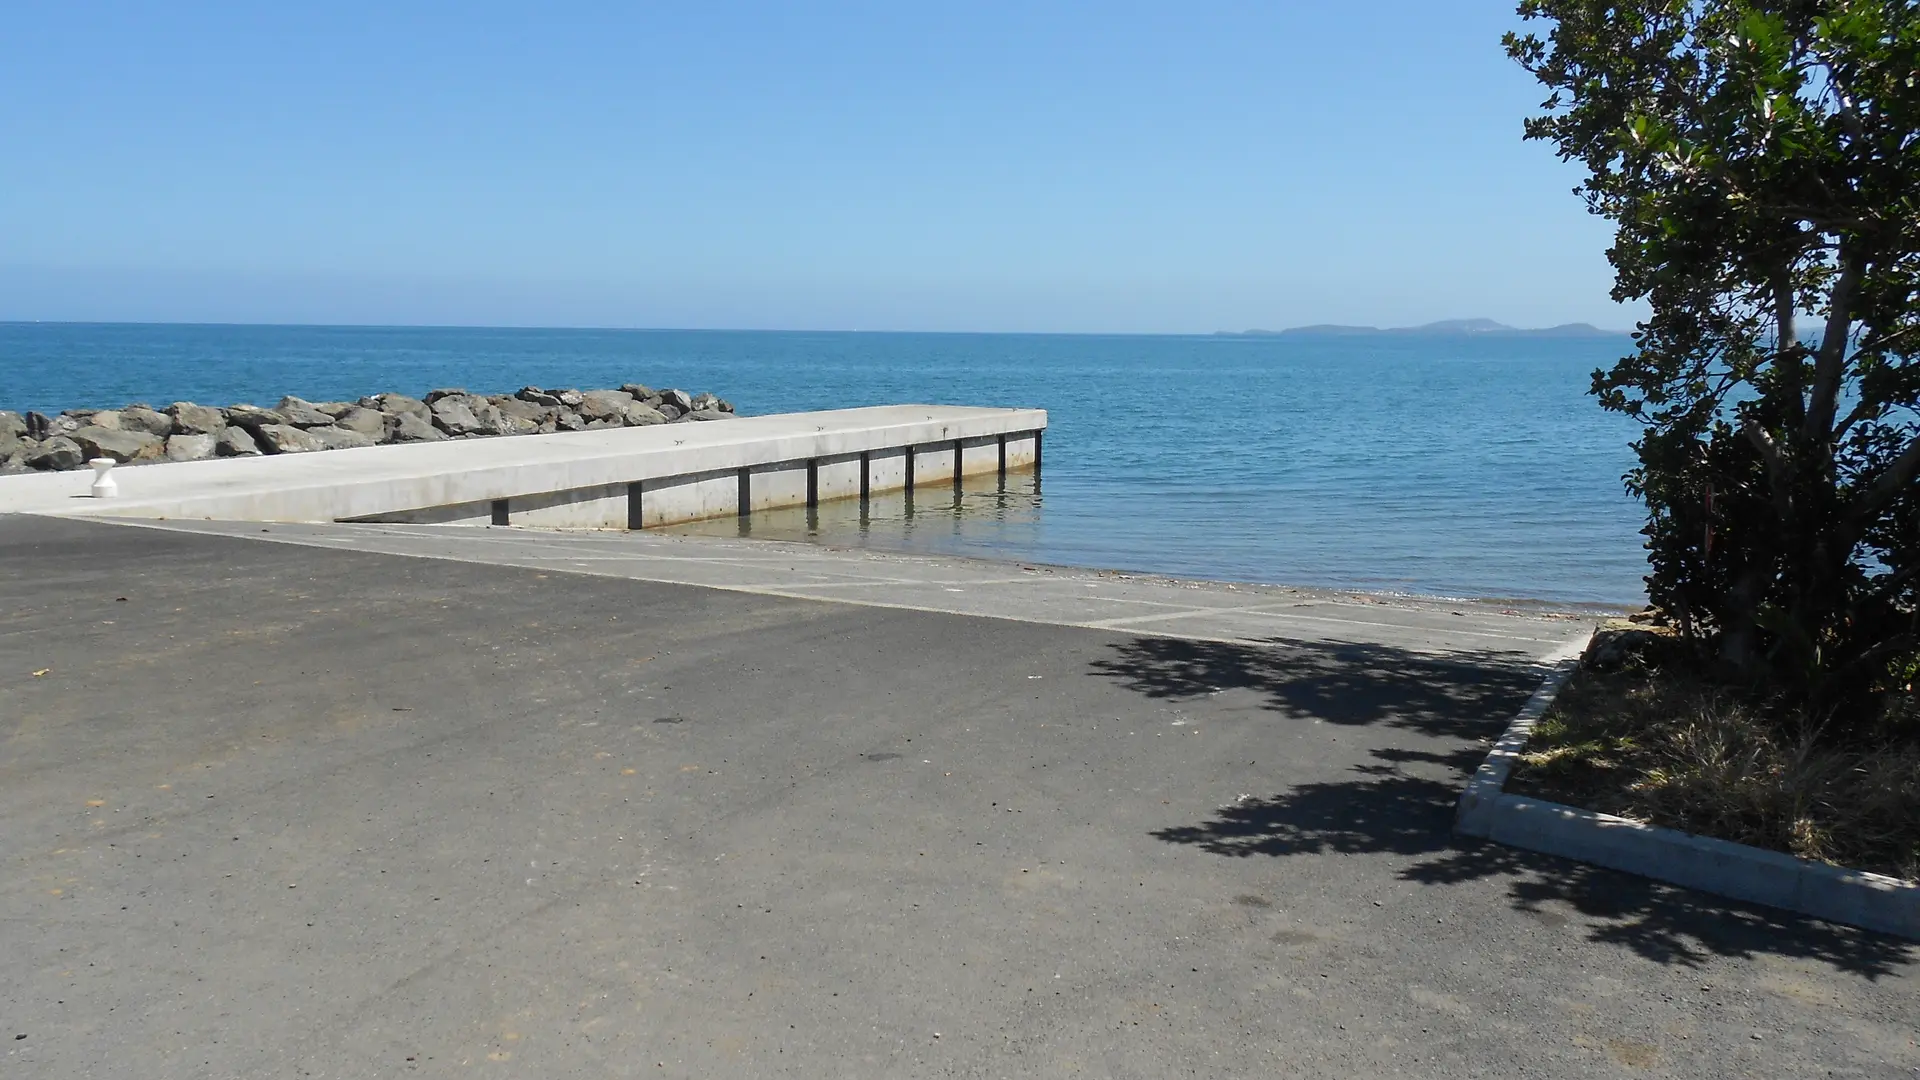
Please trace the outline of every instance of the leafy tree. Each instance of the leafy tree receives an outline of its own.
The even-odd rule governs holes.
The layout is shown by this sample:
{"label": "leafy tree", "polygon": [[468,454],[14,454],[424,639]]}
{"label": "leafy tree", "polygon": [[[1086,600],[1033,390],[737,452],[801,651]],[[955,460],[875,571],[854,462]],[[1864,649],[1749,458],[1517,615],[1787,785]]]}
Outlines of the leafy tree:
{"label": "leafy tree", "polygon": [[1507,34],[1506,51],[1551,91],[1524,131],[1589,170],[1580,191],[1592,212],[1614,221],[1615,300],[1646,300],[1652,312],[1635,333],[1637,351],[1593,378],[1600,404],[1643,422],[1628,487],[1648,505],[1649,595],[1727,675],[1787,697],[1838,732],[1874,718],[1886,691],[1912,682],[1920,649],[1920,6],[1912,0],[1521,0],[1520,15],[1552,23],[1548,36]]}

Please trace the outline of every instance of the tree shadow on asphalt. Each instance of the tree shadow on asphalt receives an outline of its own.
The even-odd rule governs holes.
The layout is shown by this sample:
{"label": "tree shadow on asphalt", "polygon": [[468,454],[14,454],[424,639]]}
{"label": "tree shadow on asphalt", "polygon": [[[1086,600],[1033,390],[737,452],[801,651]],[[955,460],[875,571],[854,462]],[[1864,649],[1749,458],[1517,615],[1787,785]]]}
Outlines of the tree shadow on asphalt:
{"label": "tree shadow on asphalt", "polygon": [[1279,640],[1257,646],[1142,636],[1114,644],[1114,655],[1092,662],[1096,672],[1150,698],[1178,700],[1206,697],[1221,691],[1247,689],[1262,695],[1276,712],[1345,725],[1379,724],[1441,736],[1486,737],[1496,735],[1536,688],[1544,670],[1525,654],[1487,651],[1463,652],[1441,657],[1373,644]]}
{"label": "tree shadow on asphalt", "polygon": [[[1695,968],[1717,957],[1742,958],[1762,954],[1817,960],[1874,978],[1920,959],[1920,951],[1899,940],[1740,903],[1537,853],[1453,837],[1451,829],[1458,792],[1487,750],[1477,742],[1449,751],[1376,749],[1348,780],[1303,784],[1269,798],[1242,798],[1203,823],[1156,831],[1159,840],[1230,858],[1381,854],[1415,860],[1397,874],[1402,880],[1441,888],[1480,879],[1504,879],[1513,908],[1549,925],[1565,925],[1567,908],[1588,918],[1590,939],[1625,947],[1658,963]],[[1381,724],[1433,735],[1472,738],[1497,733],[1533,689],[1540,669],[1498,653],[1457,664],[1377,646],[1286,644],[1274,649],[1165,639],[1138,639],[1115,644],[1116,656],[1095,663],[1096,671],[1156,699],[1196,697],[1235,687],[1259,691],[1276,711],[1345,724]]]}

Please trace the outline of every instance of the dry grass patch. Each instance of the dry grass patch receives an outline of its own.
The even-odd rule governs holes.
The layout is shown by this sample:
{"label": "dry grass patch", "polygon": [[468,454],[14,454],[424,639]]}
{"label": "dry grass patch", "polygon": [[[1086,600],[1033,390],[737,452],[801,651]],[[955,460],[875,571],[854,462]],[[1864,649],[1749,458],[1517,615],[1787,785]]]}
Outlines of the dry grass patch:
{"label": "dry grass patch", "polygon": [[1920,710],[1912,699],[1895,702],[1884,734],[1850,745],[1828,745],[1811,726],[1782,723],[1747,701],[1696,678],[1655,667],[1632,667],[1616,672],[1579,671],[1537,726],[1507,790],[1613,815],[1911,880],[1920,880],[1920,738]]}

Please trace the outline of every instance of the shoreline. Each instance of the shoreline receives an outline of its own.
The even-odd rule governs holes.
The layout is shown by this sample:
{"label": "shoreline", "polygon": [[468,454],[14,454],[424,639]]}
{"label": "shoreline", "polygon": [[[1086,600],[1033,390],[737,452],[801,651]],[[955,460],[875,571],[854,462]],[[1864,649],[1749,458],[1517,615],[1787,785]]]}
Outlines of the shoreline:
{"label": "shoreline", "polygon": [[[1478,613],[1498,613],[1503,610],[1587,619],[1619,618],[1645,607],[1645,599],[1634,602],[1559,599],[1505,595],[1477,596],[1287,581],[1266,581],[1230,576],[1212,577],[1089,563],[1058,562],[1021,556],[1009,551],[987,554],[886,542],[890,534],[823,526],[810,531],[761,534],[756,520],[765,515],[793,515],[794,507],[758,513],[748,520],[748,535],[732,531],[730,519],[709,519],[646,530],[651,534],[702,539],[737,539],[842,552],[956,560],[989,565],[1030,567],[1054,573],[1094,574],[1116,579],[1183,587],[1215,587],[1239,590],[1281,590],[1328,599],[1348,597],[1376,603],[1407,603],[1412,605],[1471,607]],[[851,543],[849,536],[873,537],[876,543]]]}
{"label": "shoreline", "polygon": [[[1278,590],[1301,598],[1336,602],[1344,600],[1411,608],[1474,607],[1477,615],[1513,614],[1574,620],[1621,618],[1645,606],[1593,601],[1561,601],[1537,598],[1456,596],[1394,591],[1382,591],[1300,583],[1251,581],[1246,579],[1193,577],[1136,570],[1048,562],[1032,559],[911,550],[887,546],[854,546],[819,540],[747,536],[736,539],[756,543],[803,546],[846,554],[876,554],[897,557],[947,560],[989,566],[1010,566],[1056,574],[1089,575],[1134,583],[1179,588],[1258,592]],[[707,538],[684,525],[647,531],[656,535]],[[561,533],[582,531],[556,529],[543,531]]]}

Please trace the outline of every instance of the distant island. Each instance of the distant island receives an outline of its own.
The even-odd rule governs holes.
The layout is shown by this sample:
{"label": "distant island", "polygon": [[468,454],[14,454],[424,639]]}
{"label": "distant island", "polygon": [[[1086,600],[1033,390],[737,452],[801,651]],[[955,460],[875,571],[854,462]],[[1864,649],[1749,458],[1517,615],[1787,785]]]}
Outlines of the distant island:
{"label": "distant island", "polygon": [[1389,334],[1408,335],[1564,337],[1608,337],[1623,336],[1625,332],[1601,329],[1588,323],[1572,323],[1543,328],[1518,328],[1484,318],[1469,318],[1438,321],[1418,326],[1387,328],[1337,324],[1318,324],[1278,330],[1253,329],[1239,332],[1220,331],[1214,336],[1349,336]]}

